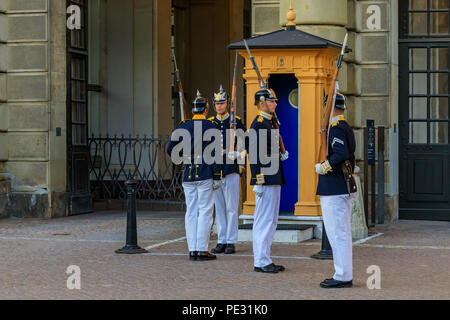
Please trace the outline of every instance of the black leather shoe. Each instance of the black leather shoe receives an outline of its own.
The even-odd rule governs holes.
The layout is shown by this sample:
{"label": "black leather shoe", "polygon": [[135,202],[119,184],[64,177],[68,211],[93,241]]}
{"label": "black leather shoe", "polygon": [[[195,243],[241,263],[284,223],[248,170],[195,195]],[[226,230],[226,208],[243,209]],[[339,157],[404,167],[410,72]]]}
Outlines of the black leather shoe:
{"label": "black leather shoe", "polygon": [[272,263],[272,264],[262,267],[254,267],[254,271],[256,272],[271,273],[278,273],[276,266]]}
{"label": "black leather shoe", "polygon": [[212,260],[216,259],[216,255],[212,254],[207,251],[203,251],[205,252],[198,252],[197,255],[197,260],[199,261]]}
{"label": "black leather shoe", "polygon": [[273,264],[278,272],[280,272],[285,271],[285,267],[281,265],[277,265]]}
{"label": "black leather shoe", "polygon": [[189,252],[189,260],[193,261],[197,260],[197,251],[193,251]]}
{"label": "black leather shoe", "polygon": [[233,244],[227,244],[225,250],[225,254],[231,254],[235,253],[235,245]]}
{"label": "black leather shoe", "polygon": [[225,252],[227,244],[226,246],[226,244],[222,244],[218,243],[216,247],[211,250],[212,253],[216,254]]}
{"label": "black leather shoe", "polygon": [[352,287],[352,280],[348,281],[341,281],[333,279],[327,279],[320,283],[320,287],[325,288],[347,288]]}

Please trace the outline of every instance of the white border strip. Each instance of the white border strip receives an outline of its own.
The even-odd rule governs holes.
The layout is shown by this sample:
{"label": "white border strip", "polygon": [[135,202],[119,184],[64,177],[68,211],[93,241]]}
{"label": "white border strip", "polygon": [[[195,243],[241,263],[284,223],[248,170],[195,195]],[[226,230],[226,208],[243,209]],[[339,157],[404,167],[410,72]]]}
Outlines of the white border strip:
{"label": "white border strip", "polygon": [[186,237],[182,237],[177,239],[167,241],[150,246],[149,246],[144,249],[148,250],[162,246],[172,243],[181,241],[186,240]]}
{"label": "white border strip", "polygon": [[424,249],[443,250],[450,250],[450,246],[419,246],[399,245],[393,245],[373,244],[363,244],[359,246],[361,247],[374,248],[378,248],[397,249],[415,249],[415,250],[420,249]]}
{"label": "white border strip", "polygon": [[[142,255],[151,256],[187,256],[187,253],[166,253],[160,252],[154,253],[150,252]],[[316,260],[310,257],[306,257],[286,256],[271,256],[271,258],[281,259],[285,259],[306,260]],[[253,258],[254,256],[250,254],[234,254],[230,255],[224,254],[220,254],[216,256],[222,257],[226,256],[233,257],[251,257]]]}
{"label": "white border strip", "polygon": [[382,233],[377,233],[377,234],[370,236],[366,238],[362,239],[359,240],[354,242],[353,245],[353,246],[361,244],[366,242],[372,239],[380,236],[384,234]]}

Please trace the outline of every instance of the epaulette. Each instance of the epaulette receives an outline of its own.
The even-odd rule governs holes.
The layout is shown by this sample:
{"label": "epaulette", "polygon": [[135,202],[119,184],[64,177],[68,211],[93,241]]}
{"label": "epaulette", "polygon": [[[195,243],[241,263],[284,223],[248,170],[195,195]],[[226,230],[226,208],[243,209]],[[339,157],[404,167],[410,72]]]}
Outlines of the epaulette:
{"label": "epaulette", "polygon": [[333,127],[338,125],[339,124],[339,120],[336,121],[331,124],[332,128]]}
{"label": "epaulette", "polygon": [[240,120],[242,119],[238,116],[236,116],[236,119]]}
{"label": "epaulette", "polygon": [[261,116],[258,116],[257,121],[259,122],[263,122],[264,120],[265,119]]}
{"label": "epaulette", "polygon": [[212,121],[215,117],[214,116],[207,119],[210,121]]}
{"label": "epaulette", "polygon": [[190,120],[191,119],[187,119],[180,121],[180,123],[178,125],[182,124]]}
{"label": "epaulette", "polygon": [[336,121],[331,124],[332,128],[333,127],[338,125],[340,120],[345,121],[345,119],[343,115],[341,115]]}

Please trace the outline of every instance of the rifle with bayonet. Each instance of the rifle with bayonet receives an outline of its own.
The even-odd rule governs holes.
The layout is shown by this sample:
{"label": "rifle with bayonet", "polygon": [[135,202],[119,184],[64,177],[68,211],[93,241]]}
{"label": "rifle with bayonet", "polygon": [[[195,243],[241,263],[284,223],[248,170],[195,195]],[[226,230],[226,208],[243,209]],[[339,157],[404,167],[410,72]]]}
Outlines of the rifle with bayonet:
{"label": "rifle with bayonet", "polygon": [[172,53],[175,67],[175,72],[176,78],[178,85],[178,90],[180,102],[180,107],[181,119],[182,121],[187,120],[189,116],[188,113],[187,108],[187,104],[184,96],[184,92],[181,79],[179,70],[177,65],[176,58],[174,53]]}
{"label": "rifle with bayonet", "polygon": [[[257,75],[259,84],[261,90],[268,90],[262,77],[258,67],[254,58],[251,53],[247,43],[245,39],[244,38],[244,43],[248,53],[254,69]],[[274,127],[274,128],[279,130],[280,122],[279,122],[275,112],[272,115],[272,120]],[[281,135],[279,135],[279,142],[281,154],[285,154],[286,150]],[[267,103],[264,99],[264,103],[267,109],[268,109]]]}
{"label": "rifle with bayonet", "polygon": [[319,163],[327,160],[328,135],[330,120],[332,116],[334,109],[335,100],[337,91],[337,80],[342,64],[343,59],[345,52],[348,38],[348,34],[346,34],[344,40],[341,52],[338,58],[335,71],[334,72],[331,83],[322,119],[320,132],[321,138],[321,143],[319,151]]}
{"label": "rifle with bayonet", "polygon": [[237,127],[236,116],[236,77],[237,61],[238,55],[236,50],[236,52],[233,81],[231,100],[230,107],[230,151],[233,152],[235,151],[235,142],[234,133]]}

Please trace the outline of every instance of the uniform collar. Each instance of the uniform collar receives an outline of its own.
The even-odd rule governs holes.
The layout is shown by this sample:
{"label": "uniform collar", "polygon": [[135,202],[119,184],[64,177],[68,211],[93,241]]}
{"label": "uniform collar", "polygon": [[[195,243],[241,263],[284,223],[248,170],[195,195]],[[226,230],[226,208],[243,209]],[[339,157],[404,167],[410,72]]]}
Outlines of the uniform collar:
{"label": "uniform collar", "polygon": [[203,115],[194,115],[192,119],[195,120],[200,120],[198,119],[204,120],[207,118]]}
{"label": "uniform collar", "polygon": [[344,115],[338,115],[340,116],[336,116],[332,118],[330,123],[335,123],[337,121],[341,121],[345,120]]}
{"label": "uniform collar", "polygon": [[229,118],[229,116],[230,116],[228,112],[222,116],[218,114],[216,116],[217,119],[221,121],[223,121]]}
{"label": "uniform collar", "polygon": [[270,120],[272,119],[272,115],[268,113],[264,112],[260,110],[258,113],[258,115],[262,116],[262,117],[267,119]]}

